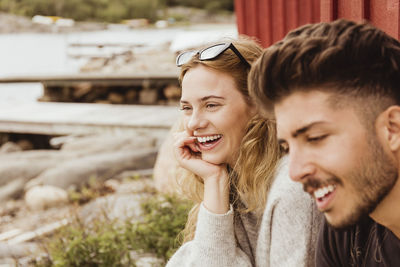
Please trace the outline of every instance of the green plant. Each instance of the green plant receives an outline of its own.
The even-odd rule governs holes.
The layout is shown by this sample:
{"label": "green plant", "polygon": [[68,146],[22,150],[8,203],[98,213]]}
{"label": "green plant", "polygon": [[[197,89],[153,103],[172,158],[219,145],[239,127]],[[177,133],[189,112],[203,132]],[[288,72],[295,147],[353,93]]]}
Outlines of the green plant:
{"label": "green plant", "polygon": [[135,266],[135,261],[131,256],[132,251],[151,253],[156,255],[165,262],[169,259],[181,243],[177,238],[179,234],[183,229],[186,221],[188,212],[192,205],[190,202],[180,199],[175,196],[164,196],[158,199],[147,199],[142,204],[143,212],[143,216],[142,220],[134,222],[128,220],[124,222],[112,221],[105,219],[101,221],[94,222],[89,225],[85,225],[77,218],[73,224],[64,227],[47,241],[44,245],[49,255],[33,263],[35,267],[66,266],[115,266],[119,267],[126,266]]}
{"label": "green plant", "polygon": [[69,200],[73,203],[79,204],[83,204],[88,202],[99,197],[113,192],[113,190],[108,187],[102,182],[98,181],[95,177],[90,177],[89,181],[87,184],[83,185],[77,189],[73,189],[68,191]]}
{"label": "green plant", "polygon": [[128,224],[126,235],[134,250],[141,250],[154,253],[159,257],[167,261],[181,244],[181,240],[177,239],[187,220],[187,215],[192,205],[189,201],[184,201],[174,196],[165,196],[162,200],[152,199],[143,203],[142,206],[144,212],[144,216],[142,221],[130,224]]}

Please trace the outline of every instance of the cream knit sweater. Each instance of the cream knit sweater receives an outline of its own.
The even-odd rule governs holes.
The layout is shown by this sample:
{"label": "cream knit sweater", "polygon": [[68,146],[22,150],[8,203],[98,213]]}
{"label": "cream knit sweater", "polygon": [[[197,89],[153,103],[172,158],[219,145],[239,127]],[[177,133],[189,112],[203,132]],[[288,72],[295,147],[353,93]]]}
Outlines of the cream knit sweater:
{"label": "cream knit sweater", "polygon": [[283,159],[269,193],[266,207],[260,224],[257,224],[257,219],[252,213],[240,214],[231,210],[224,214],[212,214],[202,204],[199,213],[194,240],[188,242],[181,246],[168,262],[167,267],[197,266],[202,267],[243,267],[248,266],[271,267],[284,267],[314,266],[315,243],[322,216],[316,209],[315,204],[309,195],[303,192],[301,184],[292,182],[288,175],[287,160]]}

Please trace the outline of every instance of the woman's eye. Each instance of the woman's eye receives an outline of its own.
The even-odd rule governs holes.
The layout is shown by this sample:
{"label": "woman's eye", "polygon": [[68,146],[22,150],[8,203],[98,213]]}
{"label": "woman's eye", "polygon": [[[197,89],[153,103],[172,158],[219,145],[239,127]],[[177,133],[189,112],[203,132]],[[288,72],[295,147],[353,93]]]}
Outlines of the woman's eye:
{"label": "woman's eye", "polygon": [[312,142],[311,143],[320,141],[326,138],[328,136],[326,135],[320,135],[322,136],[308,137],[307,140],[308,142]]}
{"label": "woman's eye", "polygon": [[181,106],[180,110],[189,110],[192,109],[188,106]]}
{"label": "woman's eye", "polygon": [[218,104],[210,103],[206,105],[206,108],[211,109],[215,108],[219,105]]}

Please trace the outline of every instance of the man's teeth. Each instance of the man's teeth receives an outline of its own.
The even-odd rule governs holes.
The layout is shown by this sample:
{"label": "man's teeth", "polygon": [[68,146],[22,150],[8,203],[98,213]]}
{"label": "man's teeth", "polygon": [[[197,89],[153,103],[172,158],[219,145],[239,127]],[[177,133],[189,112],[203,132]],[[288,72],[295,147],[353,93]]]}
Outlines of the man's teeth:
{"label": "man's teeth", "polygon": [[333,192],[336,187],[335,185],[328,185],[330,186],[326,186],[318,189],[314,191],[314,194],[315,198],[321,198],[328,194],[329,193]]}
{"label": "man's teeth", "polygon": [[223,136],[219,134],[217,135],[209,136],[201,137],[197,137],[198,142],[204,143],[202,142],[212,141],[218,139],[222,137]]}

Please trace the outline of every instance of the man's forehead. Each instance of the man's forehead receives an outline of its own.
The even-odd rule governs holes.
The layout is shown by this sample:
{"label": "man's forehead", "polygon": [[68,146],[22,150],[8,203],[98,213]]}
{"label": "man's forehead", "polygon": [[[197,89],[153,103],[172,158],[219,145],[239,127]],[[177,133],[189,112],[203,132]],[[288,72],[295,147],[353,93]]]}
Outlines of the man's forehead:
{"label": "man's forehead", "polygon": [[330,95],[330,94],[323,92],[314,90],[312,91],[304,92],[302,91],[293,93],[275,104],[274,109],[277,125],[278,137],[290,135],[294,131],[313,123],[317,121],[324,121],[327,115],[330,115],[333,111],[328,105],[327,101]]}

